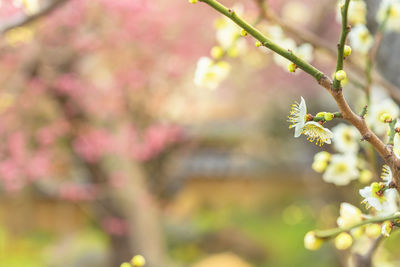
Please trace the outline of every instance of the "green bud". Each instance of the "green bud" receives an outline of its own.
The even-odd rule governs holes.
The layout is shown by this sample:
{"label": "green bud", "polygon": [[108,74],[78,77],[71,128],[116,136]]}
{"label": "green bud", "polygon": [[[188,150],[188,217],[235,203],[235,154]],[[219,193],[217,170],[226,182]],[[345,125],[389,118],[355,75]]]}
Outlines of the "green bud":
{"label": "green bud", "polygon": [[311,250],[318,250],[321,246],[323,242],[324,241],[320,238],[316,237],[315,232],[313,231],[311,231],[307,233],[304,238],[304,245],[306,249]]}
{"label": "green bud", "polygon": [[330,121],[334,118],[334,114],[329,112],[325,113],[324,117],[326,121]]}
{"label": "green bud", "polygon": [[336,80],[341,81],[347,78],[347,75],[345,71],[344,70],[340,70],[336,72],[335,75]]}
{"label": "green bud", "polygon": [[256,47],[258,47],[262,46],[262,43],[259,41],[258,40],[255,44]]}
{"label": "green bud", "polygon": [[247,36],[248,33],[243,29],[242,29],[240,33],[242,37],[243,35],[243,37]]}
{"label": "green bud", "polygon": [[290,62],[288,66],[288,71],[293,73],[296,72],[297,66],[295,63],[291,62]]}
{"label": "green bud", "polygon": [[143,267],[146,263],[146,262],[145,258],[141,255],[137,255],[132,258],[131,263],[134,267]]}
{"label": "green bud", "polygon": [[198,0],[189,0],[189,3],[194,4],[198,2]]}
{"label": "green bud", "polygon": [[352,245],[353,241],[352,236],[349,234],[345,232],[341,232],[335,239],[335,247],[339,250],[344,250],[348,248]]}
{"label": "green bud", "polygon": [[381,234],[381,227],[377,224],[368,224],[366,227],[365,232],[366,230],[366,235],[371,238],[376,238],[380,236]]}
{"label": "green bud", "polygon": [[345,58],[351,55],[352,49],[350,46],[346,45],[344,47],[344,56]]}
{"label": "green bud", "polygon": [[324,117],[326,113],[327,112],[320,112],[316,114],[316,117]]}

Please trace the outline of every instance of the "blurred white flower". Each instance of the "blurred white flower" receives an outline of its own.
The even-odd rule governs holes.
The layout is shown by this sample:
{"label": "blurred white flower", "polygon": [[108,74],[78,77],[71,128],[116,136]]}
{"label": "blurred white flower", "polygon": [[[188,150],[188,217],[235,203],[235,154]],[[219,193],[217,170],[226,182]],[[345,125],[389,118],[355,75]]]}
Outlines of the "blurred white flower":
{"label": "blurred white flower", "polygon": [[377,133],[381,135],[386,134],[388,128],[388,124],[381,121],[380,119],[383,114],[387,113],[393,118],[399,117],[399,108],[395,102],[390,98],[377,99],[371,97],[371,104],[366,118],[368,123]]}
{"label": "blurred white flower", "polygon": [[392,31],[400,31],[400,0],[382,0],[379,7],[376,17],[377,20],[379,24],[383,23],[385,19],[387,19],[385,27],[385,30]]}
{"label": "blurred white flower", "polygon": [[[351,25],[364,24],[366,24],[367,7],[365,2],[362,0],[352,0],[349,5],[348,12],[348,20]],[[339,0],[337,4],[337,7],[336,18],[338,22],[341,22],[341,5],[342,7],[345,1],[343,0]]]}
{"label": "blurred white flower", "polygon": [[[294,40],[289,38],[284,38],[286,39],[279,40],[278,39],[277,44],[284,48],[291,51],[297,56],[307,62],[311,62],[313,59],[313,49],[312,45],[308,43],[304,43],[299,46],[296,46],[296,44]],[[288,65],[292,62],[276,53],[274,53],[274,57],[273,58],[276,64],[288,71]]]}
{"label": "blurred white flower", "polygon": [[357,158],[352,154],[336,154],[331,157],[330,163],[322,177],[324,181],[340,186],[349,184],[353,180],[357,179],[359,175],[359,171],[357,168]]}
{"label": "blurred white flower", "polygon": [[345,203],[341,203],[340,208],[340,215],[337,221],[338,226],[342,228],[350,226],[358,223],[362,221],[363,218],[361,210],[354,206],[348,203],[343,202]]}
{"label": "blurred white flower", "polygon": [[374,40],[366,26],[362,24],[358,24],[352,28],[349,34],[349,38],[352,49],[358,52],[363,54],[367,54],[371,47],[372,47]]}
{"label": "blurred white flower", "polygon": [[[296,44],[294,40],[290,38],[283,38],[281,39],[274,40],[274,42],[283,48],[288,50],[293,51],[294,54],[296,49]],[[290,62],[290,61],[280,55],[276,53],[273,54],[273,59],[276,64],[281,67],[287,70],[287,67]]]}
{"label": "blurred white flower", "polygon": [[31,15],[37,13],[40,9],[39,1],[37,0],[14,0],[13,3],[15,6],[19,7],[23,7],[25,11],[28,15]]}
{"label": "blurred white flower", "polygon": [[266,27],[266,34],[268,38],[275,42],[277,42],[282,39],[284,39],[284,35],[283,31],[281,27],[277,25],[270,25]]}
{"label": "blurred white flower", "polygon": [[306,121],[307,109],[305,101],[303,97],[301,97],[301,101],[300,104],[296,101],[292,106],[288,120],[291,124],[288,128],[295,128],[295,132],[294,137],[298,138],[301,134]]}
{"label": "blurred white flower", "polygon": [[304,43],[302,44],[296,48],[294,52],[296,56],[300,57],[302,59],[307,62],[311,62],[314,59],[313,54],[313,48],[311,44],[307,43]]}
{"label": "blurred white flower", "polygon": [[[228,18],[224,16],[225,17],[218,18],[215,22],[216,34],[216,38],[221,47],[226,51],[229,56],[234,57],[244,53],[246,51],[247,47],[245,40],[240,38],[241,29],[238,25]],[[243,6],[239,5],[234,5],[233,10],[240,16],[243,12]]]}
{"label": "blurred white flower", "polygon": [[321,173],[325,170],[328,165],[329,159],[330,161],[331,154],[325,151],[323,151],[316,153],[314,156],[314,160],[312,165],[312,169],[317,172],[320,173]]}
{"label": "blurred white flower", "polygon": [[230,66],[227,62],[223,61],[215,62],[211,59],[207,57],[201,57],[198,61],[196,71],[195,70],[194,83],[198,86],[203,87],[211,89],[215,89],[227,76],[230,70]]}
{"label": "blurred white flower", "polygon": [[331,129],[334,135],[333,139],[333,143],[335,148],[338,152],[346,153],[350,152],[355,154],[358,150],[359,146],[360,135],[358,131],[352,126],[342,123],[341,123]]}
{"label": "blurred white flower", "polygon": [[287,1],[283,7],[282,10],[281,14],[283,19],[292,23],[305,25],[312,20],[312,16],[308,15],[311,11],[307,5],[304,2],[300,1]]}

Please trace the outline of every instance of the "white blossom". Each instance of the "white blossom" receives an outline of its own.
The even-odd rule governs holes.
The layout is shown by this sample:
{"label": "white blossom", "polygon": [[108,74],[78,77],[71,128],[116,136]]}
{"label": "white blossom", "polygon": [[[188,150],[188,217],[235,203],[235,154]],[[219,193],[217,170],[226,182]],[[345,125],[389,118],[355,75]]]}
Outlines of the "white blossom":
{"label": "white blossom", "polygon": [[366,118],[369,125],[371,125],[375,132],[381,135],[385,135],[388,129],[388,124],[381,121],[380,118],[385,113],[389,114],[393,118],[399,117],[399,108],[395,102],[389,97],[380,99],[374,98],[371,97],[371,103],[369,111]]}
{"label": "white blossom", "polygon": [[363,218],[361,210],[354,206],[348,203],[343,202],[345,203],[341,203],[340,208],[340,215],[337,221],[338,226],[342,228],[350,226],[358,223],[362,221]]}
{"label": "white blossom", "polygon": [[306,122],[307,109],[305,101],[303,97],[301,97],[301,101],[300,104],[296,102],[293,104],[291,109],[290,114],[288,117],[288,122],[293,123],[288,127],[291,128],[295,127],[295,132],[294,137],[297,137],[296,138],[300,136],[302,132],[302,130]]}
{"label": "white blossom", "polygon": [[354,50],[363,54],[367,54],[371,47],[372,47],[374,40],[366,26],[362,24],[358,24],[352,28],[349,34],[349,38],[351,46]]}
{"label": "white blossom", "polygon": [[360,134],[359,133],[354,127],[343,123],[341,123],[331,129],[334,135],[333,139],[333,143],[335,148],[338,152],[347,153],[352,152],[350,153],[355,153],[358,151],[359,147]]}
{"label": "white blossom", "polygon": [[369,186],[364,187],[364,188],[359,190],[360,195],[365,199],[361,202],[365,204],[367,208],[373,207],[374,208],[379,212],[383,213],[387,213],[389,208],[392,208],[394,197],[393,192],[396,193],[396,189],[389,189],[383,190],[384,185],[382,184],[378,184],[376,181]]}
{"label": "white blossom", "polygon": [[[362,0],[353,0],[349,2],[348,13],[348,20],[351,25],[364,24],[366,23],[367,8],[366,3]],[[338,22],[341,22],[342,17],[341,14],[341,5],[342,7],[345,1],[343,0],[339,0],[337,5],[337,9],[336,18]]]}
{"label": "white blossom", "polygon": [[198,86],[207,88],[211,89],[215,89],[228,75],[230,70],[230,66],[227,62],[223,61],[216,62],[211,59],[207,57],[201,57],[198,62],[194,78],[194,83]]}
{"label": "white blossom", "polygon": [[321,146],[325,143],[330,144],[333,137],[333,133],[327,128],[323,127],[320,123],[312,121],[308,121],[310,122],[306,122],[302,130],[302,134],[306,135],[308,140],[311,142],[315,141],[317,145]]}
{"label": "white blossom", "polygon": [[331,157],[330,163],[322,177],[324,181],[340,186],[349,184],[353,180],[357,179],[359,175],[359,171],[357,168],[357,158],[352,154],[336,154]]}
{"label": "white blossom", "polygon": [[386,22],[385,29],[389,31],[400,31],[400,0],[382,0],[379,7],[376,17],[377,20],[379,24],[382,24],[386,18]]}

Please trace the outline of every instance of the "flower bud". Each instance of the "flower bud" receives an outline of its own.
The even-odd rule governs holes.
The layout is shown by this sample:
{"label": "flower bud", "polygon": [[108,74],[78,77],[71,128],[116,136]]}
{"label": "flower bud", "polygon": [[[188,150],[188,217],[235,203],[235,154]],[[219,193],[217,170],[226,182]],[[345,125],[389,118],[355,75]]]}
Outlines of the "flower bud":
{"label": "flower bud", "polygon": [[331,154],[325,151],[322,151],[315,154],[314,159],[312,166],[312,169],[317,172],[320,173],[324,172],[328,165],[328,163],[330,159]]}
{"label": "flower bud", "polygon": [[258,47],[262,46],[262,43],[259,41],[258,40],[255,44],[256,47]]}
{"label": "flower bud", "polygon": [[125,262],[121,264],[120,267],[132,267],[130,263],[126,262]]}
{"label": "flower bud", "polygon": [[363,227],[359,227],[357,228],[356,228],[352,230],[351,231],[352,236],[356,239],[357,239],[363,236],[364,234],[364,229]]}
{"label": "flower bud", "polygon": [[388,237],[389,236],[391,231],[393,227],[393,223],[390,221],[385,221],[382,225],[381,231],[382,229],[382,234]]}
{"label": "flower bud", "polygon": [[325,161],[314,161],[312,164],[312,169],[317,172],[320,173],[324,172],[328,165],[329,164]]}
{"label": "flower bud", "polygon": [[351,55],[352,49],[350,46],[346,45],[344,47],[344,58],[345,58]]}
{"label": "flower bud", "polygon": [[325,121],[330,121],[334,118],[334,114],[329,112],[326,112],[324,115]]}
{"label": "flower bud", "polygon": [[349,234],[345,232],[341,232],[335,239],[335,247],[339,250],[344,250],[348,248],[352,245],[353,241],[352,236]]}
{"label": "flower bud", "polygon": [[327,112],[318,112],[316,115],[316,117],[324,117],[326,113]]}
{"label": "flower bud", "polygon": [[313,231],[311,231],[307,233],[304,238],[304,245],[306,249],[311,250],[317,250],[321,247],[322,243],[323,242],[321,238],[316,237],[315,232]]}
{"label": "flower bud", "polygon": [[246,34],[248,34],[246,30],[242,29],[240,33],[242,37],[243,36],[244,37],[248,35]]}
{"label": "flower bud", "polygon": [[198,2],[198,0],[189,0],[189,3],[194,4]]}
{"label": "flower bud", "polygon": [[380,117],[380,121],[383,122],[391,122],[392,120],[392,118],[390,114],[388,113],[383,113]]}
{"label": "flower bud", "polygon": [[211,55],[214,59],[219,59],[223,57],[224,52],[223,48],[219,46],[214,46],[214,48],[213,46],[210,53]]}
{"label": "flower bud", "polygon": [[296,72],[297,66],[295,63],[291,62],[290,62],[288,66],[288,71],[293,73]]}
{"label": "flower bud", "polygon": [[134,267],[141,267],[145,265],[146,263],[146,262],[145,258],[141,255],[137,255],[132,258],[131,263],[133,266]]}
{"label": "flower bud", "polygon": [[371,238],[376,238],[380,236],[381,234],[381,227],[377,224],[370,224],[366,226],[366,235]]}
{"label": "flower bud", "polygon": [[345,71],[344,70],[340,70],[336,72],[335,75],[336,80],[341,81],[347,78],[347,75]]}

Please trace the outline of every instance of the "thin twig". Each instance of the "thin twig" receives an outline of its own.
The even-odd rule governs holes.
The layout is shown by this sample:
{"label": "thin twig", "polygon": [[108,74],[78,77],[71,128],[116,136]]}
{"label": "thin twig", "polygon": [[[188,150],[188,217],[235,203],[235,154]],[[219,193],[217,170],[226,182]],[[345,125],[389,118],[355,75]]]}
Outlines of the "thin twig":
{"label": "thin twig", "polygon": [[[347,36],[350,30],[350,26],[348,25],[347,20],[348,9],[350,2],[350,0],[346,0],[343,6],[341,6],[342,24],[342,26],[340,38],[338,45],[337,63],[336,68],[336,72],[343,69],[344,55],[344,48]],[[333,87],[336,91],[337,90],[341,88],[341,82],[335,77],[333,81]]]}
{"label": "thin twig", "polygon": [[316,237],[326,239],[332,238],[343,232],[348,232],[353,229],[368,224],[376,223],[380,223],[386,221],[390,221],[400,219],[400,215],[399,214],[395,214],[395,215],[386,216],[382,217],[376,217],[364,220],[363,221],[353,225],[346,227],[340,228],[336,228],[325,230],[316,230],[315,233]]}

